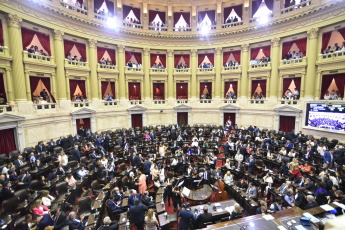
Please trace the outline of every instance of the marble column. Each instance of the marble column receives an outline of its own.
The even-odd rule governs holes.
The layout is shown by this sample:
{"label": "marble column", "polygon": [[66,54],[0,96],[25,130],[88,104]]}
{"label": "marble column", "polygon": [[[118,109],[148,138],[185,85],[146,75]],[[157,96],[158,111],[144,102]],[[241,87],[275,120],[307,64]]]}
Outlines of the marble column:
{"label": "marble column", "polygon": [[22,38],[21,33],[21,25],[22,19],[17,16],[18,15],[9,14],[7,18],[8,28],[9,46],[12,58],[12,72],[13,84],[14,88],[15,102],[26,102],[27,100],[25,80],[23,60]]}
{"label": "marble column", "polygon": [[222,49],[221,47],[217,47],[215,50],[215,70],[216,74],[215,81],[215,92],[214,94],[216,98],[220,98],[221,96],[221,80],[222,62]]}
{"label": "marble column", "polygon": [[191,83],[190,81],[191,88],[191,98],[197,99],[197,76],[198,64],[197,51],[198,50],[195,49],[191,50],[191,61],[190,65],[191,71]]}
{"label": "marble column", "polygon": [[64,51],[63,34],[64,33],[59,30],[55,30],[54,33],[54,46],[55,50],[54,54],[54,58],[56,65],[56,75],[57,91],[57,95],[55,96],[59,101],[66,100],[70,97],[68,95],[67,97],[66,81],[68,81],[65,76],[64,62],[65,58]]}
{"label": "marble column", "polygon": [[143,56],[144,54],[143,61],[144,79],[144,87],[140,87],[143,89],[144,93],[144,98],[142,98],[146,100],[150,99],[150,88],[151,90],[150,83],[150,62],[150,49],[147,47],[146,46],[143,50]]}
{"label": "marble column", "polygon": [[119,98],[121,99],[125,99],[126,86],[125,79],[125,46],[121,44],[119,45],[118,46],[118,61],[119,79],[119,89],[122,89],[120,90],[119,91]]}
{"label": "marble column", "polygon": [[273,38],[271,42],[272,42],[271,55],[271,68],[270,87],[270,94],[266,96],[268,96],[273,99],[276,99],[278,95],[278,91],[279,75],[279,68],[280,60],[279,56],[280,52],[280,39],[278,38]]}
{"label": "marble column", "polygon": [[305,93],[304,98],[307,100],[313,100],[316,86],[316,64],[318,52],[317,48],[318,42],[318,33],[319,29],[317,28],[313,28],[308,31],[307,32],[308,36],[307,45],[308,49],[307,50],[307,70],[305,80]]}
{"label": "marble column", "polygon": [[88,61],[89,59],[90,75],[91,94],[91,98],[90,99],[94,100],[94,99],[98,100],[98,88],[97,69],[97,65],[98,61],[97,54],[97,45],[96,47],[97,41],[90,39],[88,44],[89,46],[89,56]]}
{"label": "marble column", "polygon": [[247,97],[248,91],[247,93],[248,81],[248,69],[249,65],[248,60],[249,59],[248,54],[249,50],[249,46],[248,44],[244,44],[240,47],[242,48],[241,57],[241,66],[242,70],[241,79],[241,84],[240,97],[243,98]]}
{"label": "marble column", "polygon": [[174,95],[173,96],[174,88],[173,80],[174,64],[174,54],[173,50],[169,49],[167,51],[167,64],[168,76],[167,87],[166,87],[168,90],[168,99],[173,99]]}

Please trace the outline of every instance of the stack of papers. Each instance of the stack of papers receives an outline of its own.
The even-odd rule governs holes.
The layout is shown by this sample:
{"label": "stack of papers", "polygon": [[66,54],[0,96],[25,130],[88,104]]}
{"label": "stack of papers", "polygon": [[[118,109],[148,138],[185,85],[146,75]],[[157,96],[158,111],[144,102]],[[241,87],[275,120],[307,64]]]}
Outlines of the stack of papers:
{"label": "stack of papers", "polygon": [[309,213],[307,212],[302,214],[304,215],[303,216],[311,218],[310,221],[314,223],[318,223],[321,221]]}
{"label": "stack of papers", "polygon": [[225,210],[231,214],[234,210],[234,206],[229,206],[231,207],[226,207]]}
{"label": "stack of papers", "polygon": [[263,218],[268,221],[270,220],[274,220],[274,217],[272,215],[268,214],[269,215],[263,215]]}
{"label": "stack of papers", "polygon": [[334,204],[341,208],[345,210],[345,205],[341,203],[337,202],[333,202]]}
{"label": "stack of papers", "polygon": [[214,206],[219,207],[222,205],[219,203],[215,203]]}
{"label": "stack of papers", "polygon": [[331,206],[327,204],[319,206],[326,211],[330,211],[335,209]]}

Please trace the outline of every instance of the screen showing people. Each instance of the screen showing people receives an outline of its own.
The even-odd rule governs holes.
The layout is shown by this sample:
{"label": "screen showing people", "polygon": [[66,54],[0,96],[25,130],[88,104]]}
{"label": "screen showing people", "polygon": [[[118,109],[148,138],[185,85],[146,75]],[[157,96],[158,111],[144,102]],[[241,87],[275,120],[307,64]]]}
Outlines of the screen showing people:
{"label": "screen showing people", "polygon": [[345,130],[345,104],[317,104],[309,103],[311,104],[307,104],[307,114],[306,125],[312,127],[327,129],[336,130]]}

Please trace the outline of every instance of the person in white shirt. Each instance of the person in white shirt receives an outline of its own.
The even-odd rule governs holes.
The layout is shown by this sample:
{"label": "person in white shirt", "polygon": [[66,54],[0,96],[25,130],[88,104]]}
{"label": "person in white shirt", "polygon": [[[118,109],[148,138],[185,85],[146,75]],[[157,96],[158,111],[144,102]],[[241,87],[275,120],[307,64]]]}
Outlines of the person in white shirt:
{"label": "person in white shirt", "polygon": [[224,177],[224,183],[231,186],[234,184],[233,176],[230,171],[227,171],[227,172]]}
{"label": "person in white shirt", "polygon": [[280,151],[279,152],[280,154],[285,156],[287,153],[286,149],[284,148],[286,147],[282,147]]}
{"label": "person in white shirt", "polygon": [[322,144],[320,144],[317,148],[317,152],[322,156],[323,156],[326,150],[327,150],[325,146]]}
{"label": "person in white shirt", "polygon": [[231,163],[230,159],[226,159],[225,167],[228,169],[232,168],[231,167]]}
{"label": "person in white shirt", "polygon": [[47,207],[50,207],[52,202],[56,199],[53,196],[49,195],[49,192],[50,191],[46,190],[42,192],[41,198],[42,200],[42,204]]}
{"label": "person in white shirt", "polygon": [[273,159],[273,155],[270,151],[269,149],[267,152],[267,158],[269,159]]}
{"label": "person in white shirt", "polygon": [[163,183],[164,183],[165,179],[165,169],[163,165],[161,165],[161,168],[159,174],[160,182]]}
{"label": "person in white shirt", "polygon": [[88,173],[88,172],[83,165],[82,167],[78,172],[79,177],[84,178]]}
{"label": "person in white shirt", "polygon": [[[271,173],[267,173],[263,178],[264,182],[268,184],[269,185],[269,184],[273,184],[273,179],[271,175],[269,174]],[[266,195],[268,192],[269,186],[265,186],[267,187],[265,189]]]}
{"label": "person in white shirt", "polygon": [[292,148],[288,154],[289,157],[293,157],[293,159],[296,155],[296,154],[293,150]]}
{"label": "person in white shirt", "polygon": [[193,147],[197,147],[198,145],[198,139],[195,135],[192,140],[192,142],[191,146]]}
{"label": "person in white shirt", "polygon": [[63,152],[62,151],[58,158],[59,163],[64,166],[66,166],[68,162],[68,158],[66,154]]}

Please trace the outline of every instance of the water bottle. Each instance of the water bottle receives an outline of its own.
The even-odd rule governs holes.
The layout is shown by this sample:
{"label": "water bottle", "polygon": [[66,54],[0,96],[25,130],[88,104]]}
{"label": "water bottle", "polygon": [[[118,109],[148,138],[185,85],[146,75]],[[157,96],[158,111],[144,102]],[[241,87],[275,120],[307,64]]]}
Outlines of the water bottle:
{"label": "water bottle", "polygon": [[11,222],[12,221],[11,216],[12,215],[8,215],[8,222]]}
{"label": "water bottle", "polygon": [[70,194],[69,187],[67,190],[67,194],[69,195]]}
{"label": "water bottle", "polygon": [[126,225],[126,230],[130,230],[130,223],[128,219]]}
{"label": "water bottle", "polygon": [[50,180],[49,182],[48,180],[48,186],[52,185],[51,184]]}
{"label": "water bottle", "polygon": [[26,207],[28,204],[28,203],[27,199],[25,199],[24,204]]}
{"label": "water bottle", "polygon": [[59,175],[57,175],[57,180],[59,180]]}
{"label": "water bottle", "polygon": [[36,192],[35,190],[35,196],[39,195],[38,194],[37,190]]}

